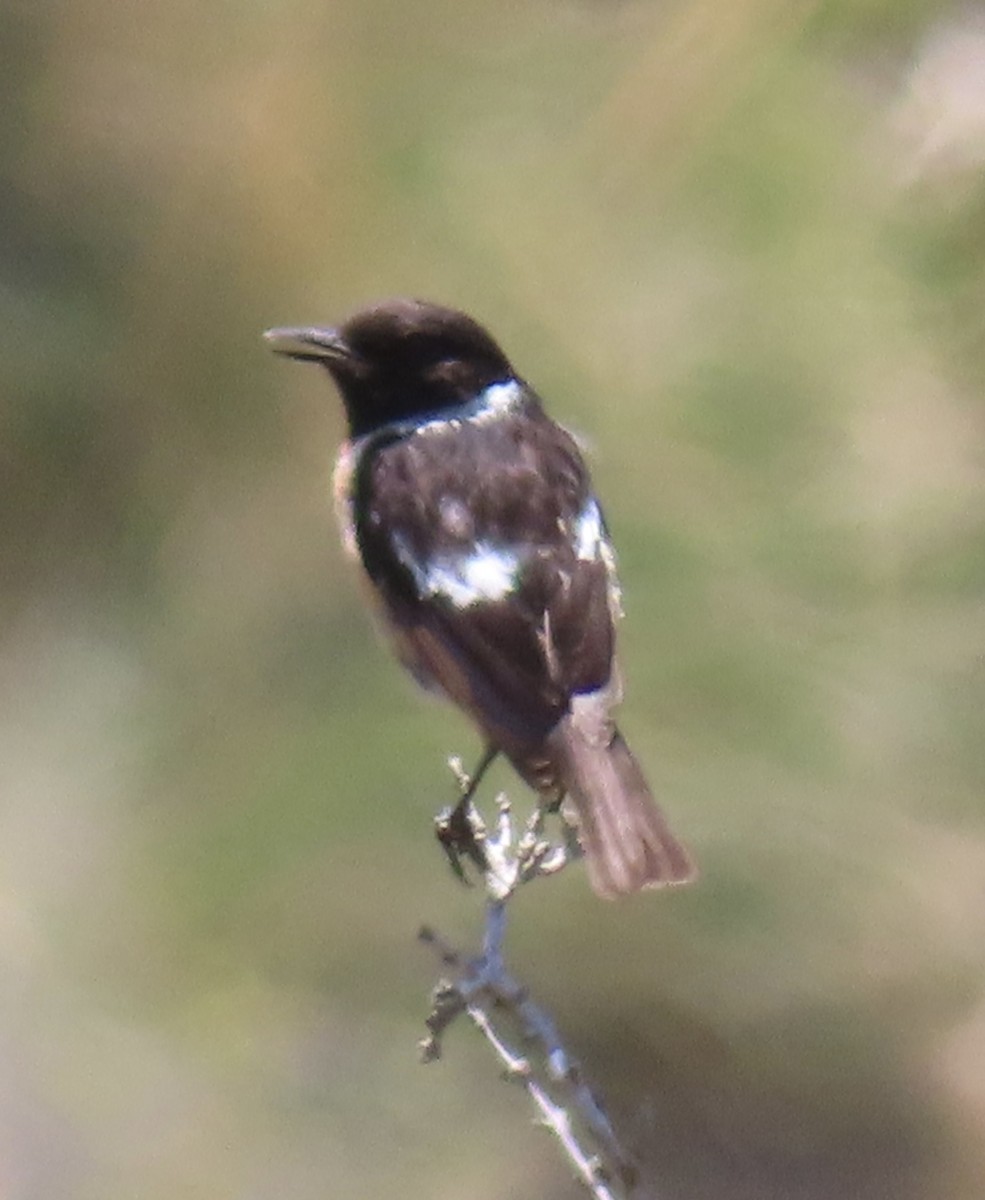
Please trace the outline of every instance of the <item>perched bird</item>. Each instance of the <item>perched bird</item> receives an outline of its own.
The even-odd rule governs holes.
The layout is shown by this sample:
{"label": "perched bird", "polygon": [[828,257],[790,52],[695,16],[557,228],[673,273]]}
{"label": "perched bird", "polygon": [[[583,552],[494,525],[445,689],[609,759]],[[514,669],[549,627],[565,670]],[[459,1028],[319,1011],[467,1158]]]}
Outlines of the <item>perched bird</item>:
{"label": "perched bird", "polygon": [[683,883],[695,875],[691,859],[670,829],[611,714],[622,693],[614,653],[614,629],[621,605],[613,551],[583,458],[573,437],[548,417],[536,393],[517,373],[490,334],[465,313],[402,297],[367,307],[336,328],[276,328],[264,335],[275,352],[326,367],[342,397],[350,433],[336,463],[335,490],[344,543],[362,561],[401,660],[421,683],[444,693],[473,719],[488,747],[479,773],[501,752],[550,807],[567,796],[573,805],[592,888],[608,899],[649,886]]}

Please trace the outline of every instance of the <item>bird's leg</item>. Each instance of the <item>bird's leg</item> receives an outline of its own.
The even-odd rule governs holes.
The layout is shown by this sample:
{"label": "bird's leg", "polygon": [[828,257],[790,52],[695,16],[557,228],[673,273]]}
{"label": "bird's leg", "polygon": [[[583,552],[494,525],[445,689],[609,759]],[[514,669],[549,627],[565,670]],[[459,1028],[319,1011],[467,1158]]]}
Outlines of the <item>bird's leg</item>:
{"label": "bird's leg", "polygon": [[498,754],[496,747],[488,746],[474,771],[469,775],[462,769],[460,761],[455,757],[448,762],[459,784],[461,796],[454,808],[443,810],[435,820],[436,835],[448,859],[453,871],[461,880],[466,881],[462,863],[463,856],[468,856],[481,873],[487,870],[487,860],[482,844],[485,838],[485,824],[471,802],[484,775]]}
{"label": "bird's leg", "polygon": [[562,790],[558,790],[556,794],[545,799],[543,806],[544,812],[551,815],[555,815],[560,812],[566,793]]}

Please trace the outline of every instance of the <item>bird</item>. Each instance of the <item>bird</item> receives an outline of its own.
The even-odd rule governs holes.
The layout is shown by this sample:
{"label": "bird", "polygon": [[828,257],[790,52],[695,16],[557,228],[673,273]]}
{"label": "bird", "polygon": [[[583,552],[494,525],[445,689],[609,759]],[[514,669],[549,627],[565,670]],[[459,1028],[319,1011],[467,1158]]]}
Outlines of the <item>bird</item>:
{"label": "bird", "polygon": [[613,544],[577,440],[548,416],[541,400],[484,326],[462,311],[418,299],[397,297],[362,308],[336,327],[277,327],[263,335],[275,353],[325,368],[341,397],[349,430],[334,467],[334,491],[343,544],[361,563],[397,656],[418,682],[455,703],[475,724],[486,748],[473,787],[495,756],[504,755],[547,810],[571,809],[593,892],[608,900],[647,888],[686,883],[697,874],[690,854],[673,834],[612,714],[623,692],[615,652],[615,630],[622,608]]}

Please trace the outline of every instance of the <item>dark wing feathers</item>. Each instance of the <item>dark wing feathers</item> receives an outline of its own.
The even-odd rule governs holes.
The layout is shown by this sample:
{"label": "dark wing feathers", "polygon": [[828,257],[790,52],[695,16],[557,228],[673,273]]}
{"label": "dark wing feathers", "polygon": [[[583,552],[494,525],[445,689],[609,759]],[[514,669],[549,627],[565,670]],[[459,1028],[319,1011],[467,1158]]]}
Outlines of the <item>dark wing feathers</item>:
{"label": "dark wing feathers", "polygon": [[[592,500],[587,471],[573,439],[537,409],[519,418],[509,415],[473,425],[467,423],[378,438],[364,450],[357,472],[357,538],[363,561],[388,610],[402,659],[420,676],[433,679],[451,698],[471,713],[490,738],[508,752],[540,743],[566,711],[572,694],[604,687],[613,672],[612,566],[601,552],[589,553],[577,541],[578,520]],[[438,586],[448,576],[467,576],[461,564],[473,562],[478,549],[489,556],[494,575],[485,590]]]}

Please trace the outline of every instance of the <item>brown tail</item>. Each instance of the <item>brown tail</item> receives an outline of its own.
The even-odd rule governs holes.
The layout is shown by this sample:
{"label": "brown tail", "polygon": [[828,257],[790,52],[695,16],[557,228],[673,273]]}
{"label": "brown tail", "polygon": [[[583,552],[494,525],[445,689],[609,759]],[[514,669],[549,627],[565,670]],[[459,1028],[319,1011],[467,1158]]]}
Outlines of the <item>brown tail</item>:
{"label": "brown tail", "polygon": [[560,767],[567,793],[574,805],[579,823],[579,838],[585,854],[591,887],[601,898],[612,899],[646,888],[686,883],[695,877],[697,871],[686,849],[677,841],[656,803],[639,766],[620,732],[610,725],[606,738],[586,736],[586,731],[572,714],[564,719],[551,735],[551,748]]}

